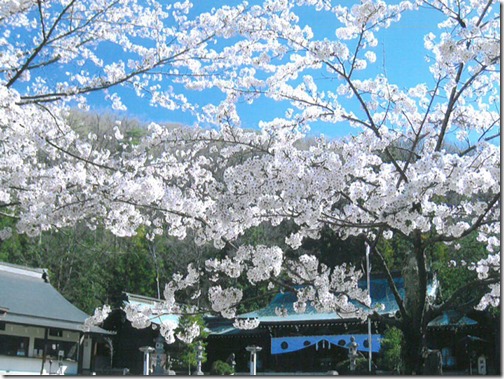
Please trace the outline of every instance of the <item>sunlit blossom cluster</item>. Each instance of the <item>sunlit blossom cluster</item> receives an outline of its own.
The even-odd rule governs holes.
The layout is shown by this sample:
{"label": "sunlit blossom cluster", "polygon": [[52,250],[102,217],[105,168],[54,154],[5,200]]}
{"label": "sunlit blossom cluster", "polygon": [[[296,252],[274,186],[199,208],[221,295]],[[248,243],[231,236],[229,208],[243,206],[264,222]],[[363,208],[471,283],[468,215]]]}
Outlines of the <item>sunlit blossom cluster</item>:
{"label": "sunlit blossom cluster", "polygon": [[258,319],[257,318],[247,319],[240,319],[238,318],[234,320],[233,326],[238,329],[247,330],[254,329],[258,327],[260,323]]}
{"label": "sunlit blossom cluster", "polygon": [[195,338],[199,337],[199,336],[201,332],[199,325],[197,323],[193,323],[186,328],[182,331],[176,334],[176,337],[181,341],[187,344],[191,343]]}
{"label": "sunlit blossom cluster", "polygon": [[90,331],[92,326],[98,325],[104,322],[105,321],[112,310],[110,306],[109,305],[105,305],[102,307],[96,308],[93,315],[90,317],[86,318],[85,322],[83,327],[85,331]]}
{"label": "sunlit blossom cluster", "polygon": [[495,254],[493,255],[489,255],[486,259],[482,259],[475,264],[473,263],[467,267],[471,270],[476,270],[479,279],[485,279],[489,277],[492,273],[500,272],[500,254]]}

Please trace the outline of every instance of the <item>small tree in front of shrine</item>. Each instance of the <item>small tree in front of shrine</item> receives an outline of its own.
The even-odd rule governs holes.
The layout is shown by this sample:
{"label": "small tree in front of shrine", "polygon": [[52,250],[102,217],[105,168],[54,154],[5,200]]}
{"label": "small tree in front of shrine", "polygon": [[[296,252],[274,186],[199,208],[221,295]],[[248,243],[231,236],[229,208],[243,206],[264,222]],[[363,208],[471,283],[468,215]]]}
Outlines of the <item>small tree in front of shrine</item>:
{"label": "small tree in front of shrine", "polygon": [[395,327],[391,327],[386,330],[381,341],[381,356],[378,361],[378,363],[383,369],[392,371],[397,374],[401,374],[403,366],[402,361],[402,353],[403,335],[400,329]]}
{"label": "small tree in front of shrine", "polygon": [[202,315],[183,315],[179,320],[179,330],[182,332],[186,330],[192,326],[196,325],[200,332],[199,336],[191,341],[184,344],[178,357],[177,357],[184,367],[188,368],[188,374],[191,375],[192,368],[197,367],[198,361],[198,347],[200,343],[203,348],[202,363],[207,362],[207,357],[206,350],[207,342],[204,341],[209,333],[205,328],[205,324]]}

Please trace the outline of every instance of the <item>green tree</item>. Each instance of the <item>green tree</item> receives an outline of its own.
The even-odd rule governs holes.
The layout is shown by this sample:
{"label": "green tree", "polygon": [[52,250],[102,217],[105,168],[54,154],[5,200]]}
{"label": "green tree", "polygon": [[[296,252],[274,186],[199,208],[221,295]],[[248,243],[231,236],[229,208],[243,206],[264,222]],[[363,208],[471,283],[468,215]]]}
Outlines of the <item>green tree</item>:
{"label": "green tree", "polygon": [[179,359],[187,368],[190,376],[192,368],[197,366],[198,347],[200,343],[203,348],[202,355],[202,363],[207,362],[207,356],[206,352],[207,342],[204,341],[209,334],[207,330],[202,316],[198,314],[199,315],[183,315],[179,320],[178,332],[196,323],[200,329],[200,335],[191,342],[183,345],[179,358]]}
{"label": "green tree", "polygon": [[387,370],[393,371],[398,374],[401,374],[403,366],[402,361],[402,354],[403,334],[399,328],[393,327],[389,327],[384,333],[383,337],[381,341],[381,353],[382,355],[378,362],[380,366]]}
{"label": "green tree", "polygon": [[[436,244],[431,247],[431,266],[433,271],[437,273],[441,289],[441,298],[445,300],[453,297],[452,307],[460,307],[464,310],[468,302],[474,303],[479,298],[481,294],[478,288],[474,288],[475,291],[465,286],[468,283],[475,282],[477,278],[477,273],[468,269],[467,262],[476,262],[484,258],[488,255],[488,251],[481,243],[477,241],[477,234],[473,233],[459,240],[457,244],[448,245],[444,244]],[[461,288],[465,288],[463,292],[459,292]]]}

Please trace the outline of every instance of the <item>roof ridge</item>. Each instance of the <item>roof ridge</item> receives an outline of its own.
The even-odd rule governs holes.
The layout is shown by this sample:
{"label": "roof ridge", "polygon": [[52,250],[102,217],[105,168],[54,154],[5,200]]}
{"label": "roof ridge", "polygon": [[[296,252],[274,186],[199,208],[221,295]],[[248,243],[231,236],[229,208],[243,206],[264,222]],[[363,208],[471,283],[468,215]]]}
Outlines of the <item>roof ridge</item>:
{"label": "roof ridge", "polygon": [[[76,324],[80,324],[84,325],[84,321],[79,320],[65,319],[55,318],[53,317],[41,316],[33,314],[28,314],[12,312],[7,313],[11,316],[17,315],[18,316],[29,317],[33,318],[49,320],[54,321],[58,321]],[[84,311],[83,313],[89,317]]]}
{"label": "roof ridge", "polygon": [[126,296],[128,301],[135,299],[142,300],[144,300],[156,303],[163,302],[163,299],[154,298],[154,297],[147,296],[136,294],[131,293],[127,292],[123,292]]}
{"label": "roof ridge", "polygon": [[0,271],[8,272],[16,274],[19,274],[42,279],[42,274],[47,271],[47,269],[39,268],[33,268],[5,262],[0,262]]}

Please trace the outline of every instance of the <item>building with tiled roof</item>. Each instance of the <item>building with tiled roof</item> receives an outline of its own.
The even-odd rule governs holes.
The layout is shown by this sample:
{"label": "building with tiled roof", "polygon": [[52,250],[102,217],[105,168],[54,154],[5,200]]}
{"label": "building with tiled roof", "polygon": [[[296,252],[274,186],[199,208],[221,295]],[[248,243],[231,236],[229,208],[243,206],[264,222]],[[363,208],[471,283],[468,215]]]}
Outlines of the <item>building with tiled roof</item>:
{"label": "building with tiled roof", "polygon": [[[212,332],[209,337],[209,360],[224,360],[234,352],[238,371],[248,372],[249,355],[245,348],[251,345],[262,346],[262,351],[258,356],[258,371],[271,372],[324,372],[334,370],[337,363],[346,360],[351,337],[357,342],[360,355],[368,357],[369,351],[368,321],[349,315],[343,317],[335,312],[327,313],[318,312],[312,305],[308,304],[304,313],[295,313],[293,304],[297,301],[296,294],[292,292],[284,292],[276,295],[266,307],[258,310],[240,315],[239,318],[248,319],[258,319],[259,327],[252,330],[240,330],[233,327],[231,322],[218,318],[208,319],[209,327]],[[386,317],[395,317],[398,310],[398,306],[385,278],[375,275],[370,282],[370,290],[373,308],[380,303],[383,307],[377,312]],[[385,327],[374,320],[371,324],[371,349],[373,355],[380,351],[380,341]],[[401,298],[405,297],[404,279],[395,274],[394,281]],[[428,288],[429,294],[434,295],[437,290],[437,286],[434,281]],[[364,289],[367,285],[364,279],[359,285]],[[282,315],[278,315],[278,310],[282,310]]]}
{"label": "building with tiled roof", "polygon": [[93,353],[98,339],[111,333],[97,326],[85,331],[83,325],[88,315],[69,302],[49,283],[47,270],[20,266],[0,262],[0,374],[32,374],[64,372],[68,374],[87,373],[93,372],[95,357]]}

